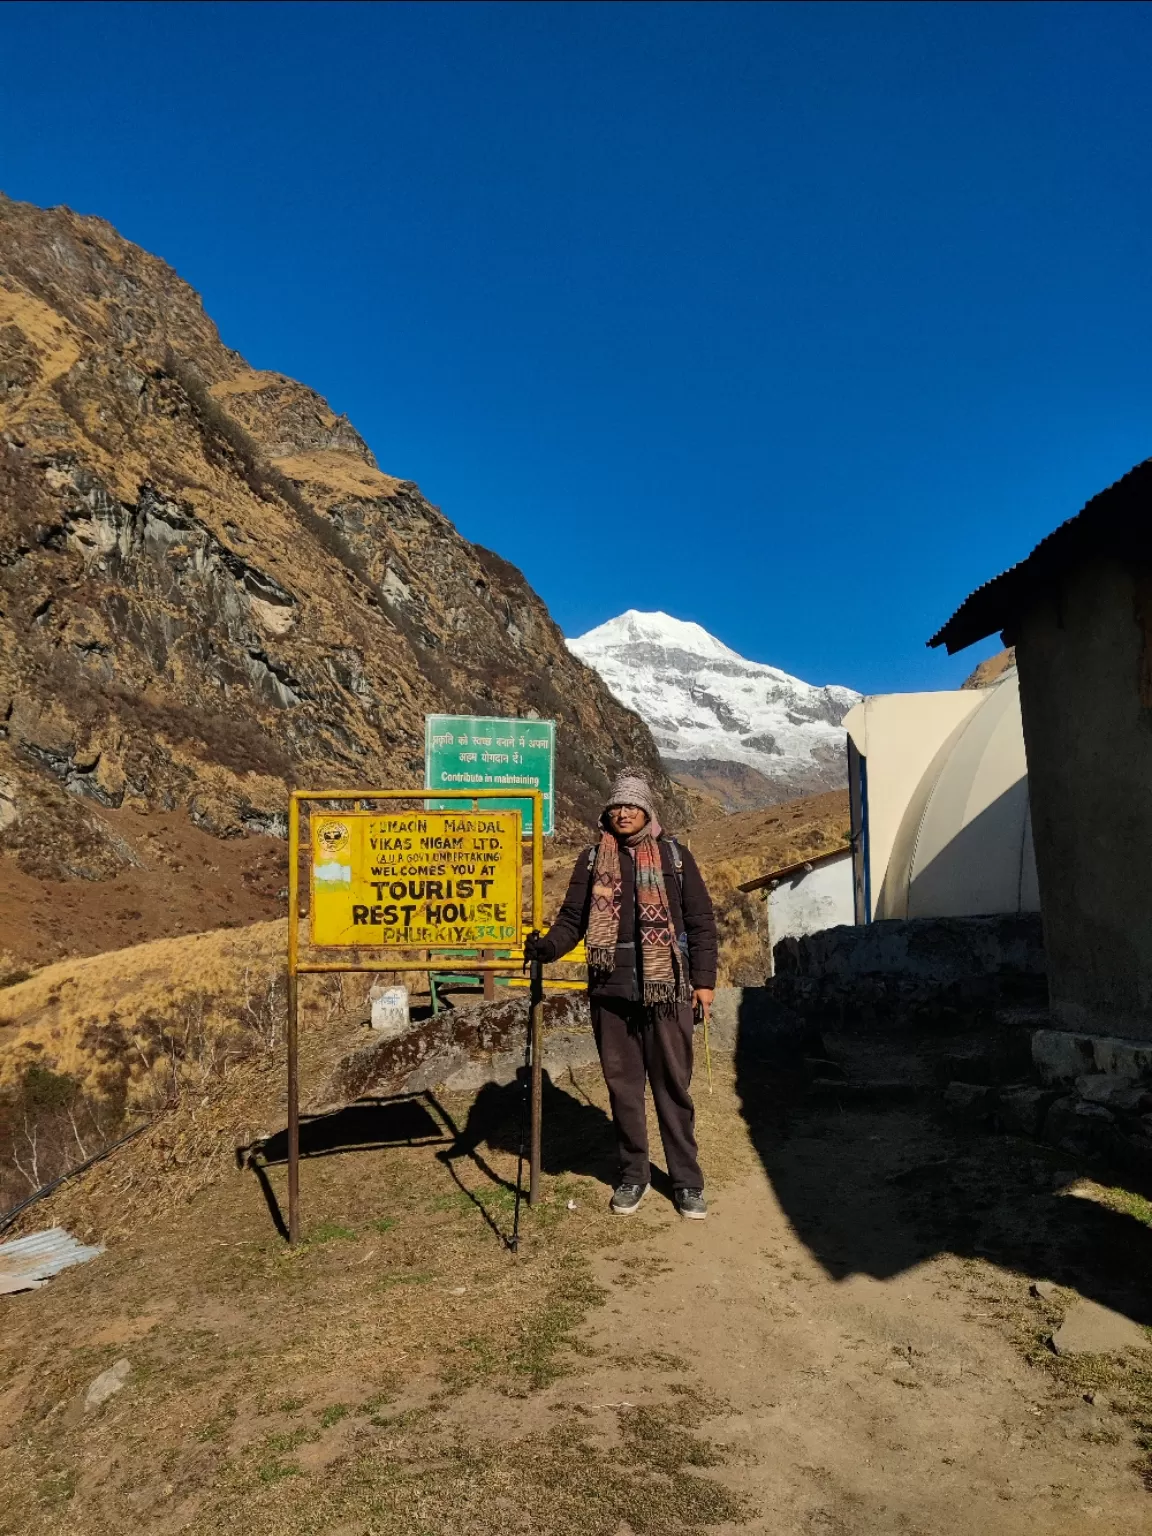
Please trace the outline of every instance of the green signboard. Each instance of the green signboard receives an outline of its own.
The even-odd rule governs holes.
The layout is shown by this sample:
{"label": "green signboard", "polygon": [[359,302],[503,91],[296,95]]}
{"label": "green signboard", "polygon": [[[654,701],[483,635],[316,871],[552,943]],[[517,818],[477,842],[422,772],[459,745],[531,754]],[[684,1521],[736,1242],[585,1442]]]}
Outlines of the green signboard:
{"label": "green signboard", "polygon": [[[426,715],[425,783],[427,788],[464,789],[508,789],[508,798],[486,799],[485,808],[521,811],[525,836],[532,832],[533,801],[515,797],[516,787],[542,791],[544,798],[544,836],[554,833],[553,805],[555,722],[547,720],[444,715]],[[430,809],[457,809],[460,801],[430,802]]]}

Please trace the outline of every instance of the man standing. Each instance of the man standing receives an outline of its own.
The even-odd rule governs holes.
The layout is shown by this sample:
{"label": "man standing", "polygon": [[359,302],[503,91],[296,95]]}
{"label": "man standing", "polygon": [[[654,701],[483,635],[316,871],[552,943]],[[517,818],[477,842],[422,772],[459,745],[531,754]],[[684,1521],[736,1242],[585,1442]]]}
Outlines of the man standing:
{"label": "man standing", "polygon": [[579,856],[560,913],[547,933],[528,940],[526,956],[548,962],[567,954],[582,936],[586,937],[591,1015],[599,1055],[609,1093],[620,1164],[619,1181],[609,1208],[620,1215],[636,1212],[649,1187],[650,1173],[645,1104],[646,1078],[651,1088],[676,1205],[682,1217],[700,1220],[707,1216],[694,1129],[694,1107],[689,1091],[692,1073],[694,1016],[711,1010],[717,970],[717,940],[713,909],[702,876],[691,854],[661,832],[648,783],[639,771],[625,768],[617,778],[600,821],[601,839]]}

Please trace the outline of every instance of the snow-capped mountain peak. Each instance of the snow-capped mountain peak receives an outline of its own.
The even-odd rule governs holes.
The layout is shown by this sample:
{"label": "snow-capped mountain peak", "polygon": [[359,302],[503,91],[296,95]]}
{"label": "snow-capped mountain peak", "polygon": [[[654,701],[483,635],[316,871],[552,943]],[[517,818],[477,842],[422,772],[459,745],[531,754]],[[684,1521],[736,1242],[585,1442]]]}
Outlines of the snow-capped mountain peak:
{"label": "snow-capped mountain peak", "polygon": [[693,622],[679,620],[662,612],[645,613],[632,609],[596,627],[574,641],[569,641],[569,647],[582,656],[591,651],[605,651],[627,645],[648,644],[671,650],[681,650],[694,656],[741,660],[738,654],[726,646],[701,626]]}
{"label": "snow-capped mountain peak", "polygon": [[846,783],[845,737],[839,723],[860,695],[837,685],[816,687],[767,664],[746,660],[699,625],[666,614],[629,611],[566,643],[572,651],[600,674],[613,694],[645,719],[668,766],[677,777],[706,785],[730,804],[766,804]]}

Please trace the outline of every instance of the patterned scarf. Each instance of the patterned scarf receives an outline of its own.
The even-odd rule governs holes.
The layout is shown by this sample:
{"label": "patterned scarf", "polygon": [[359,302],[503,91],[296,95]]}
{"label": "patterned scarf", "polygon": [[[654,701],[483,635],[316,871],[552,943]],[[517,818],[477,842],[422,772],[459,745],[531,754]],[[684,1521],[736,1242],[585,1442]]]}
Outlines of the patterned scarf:
{"label": "patterned scarf", "polygon": [[[671,1007],[692,1000],[686,970],[672,922],[659,849],[660,825],[652,818],[642,830],[623,840],[633,854],[639,927],[637,947],[643,985],[642,999],[645,1005]],[[589,971],[592,976],[607,976],[614,968],[620,920],[622,884],[619,841],[606,825],[596,853],[586,941]]]}

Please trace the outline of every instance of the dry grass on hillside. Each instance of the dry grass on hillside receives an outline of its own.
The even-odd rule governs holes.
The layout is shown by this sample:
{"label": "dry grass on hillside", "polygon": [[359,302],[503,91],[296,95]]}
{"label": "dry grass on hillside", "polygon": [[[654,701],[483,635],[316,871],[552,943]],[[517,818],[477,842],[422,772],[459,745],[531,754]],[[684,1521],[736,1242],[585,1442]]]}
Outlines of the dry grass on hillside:
{"label": "dry grass on hillside", "polygon": [[[282,1046],[286,1019],[284,920],[163,940],[121,951],[60,962],[0,991],[0,1211],[96,1151],[130,1127],[184,1103],[223,1093],[234,1074],[272,1064]],[[363,1005],[369,977],[306,978],[301,987],[303,1033],[345,1015],[353,998]]]}
{"label": "dry grass on hillside", "polygon": [[[45,861],[42,848],[33,849],[32,869],[20,868],[20,853],[0,852],[0,987],[9,971],[27,972],[71,956],[92,955],[215,929],[240,928],[284,914],[288,848],[282,839],[258,835],[223,840],[196,826],[180,812],[142,814],[126,808],[94,807],[89,814],[124,853],[127,863],[109,879],[55,878],[33,870]],[[12,957],[10,967],[2,963],[5,950]]]}
{"label": "dry grass on hillside", "polygon": [[999,681],[1006,671],[1016,664],[1015,647],[1009,647],[980,662],[973,672],[961,683],[961,688],[966,690],[986,688]]}
{"label": "dry grass on hillside", "polygon": [[693,832],[689,845],[704,866],[719,861],[736,861],[750,865],[748,877],[824,852],[847,840],[850,824],[848,790],[835,790],[786,802],[764,809],[736,813],[706,822]]}

